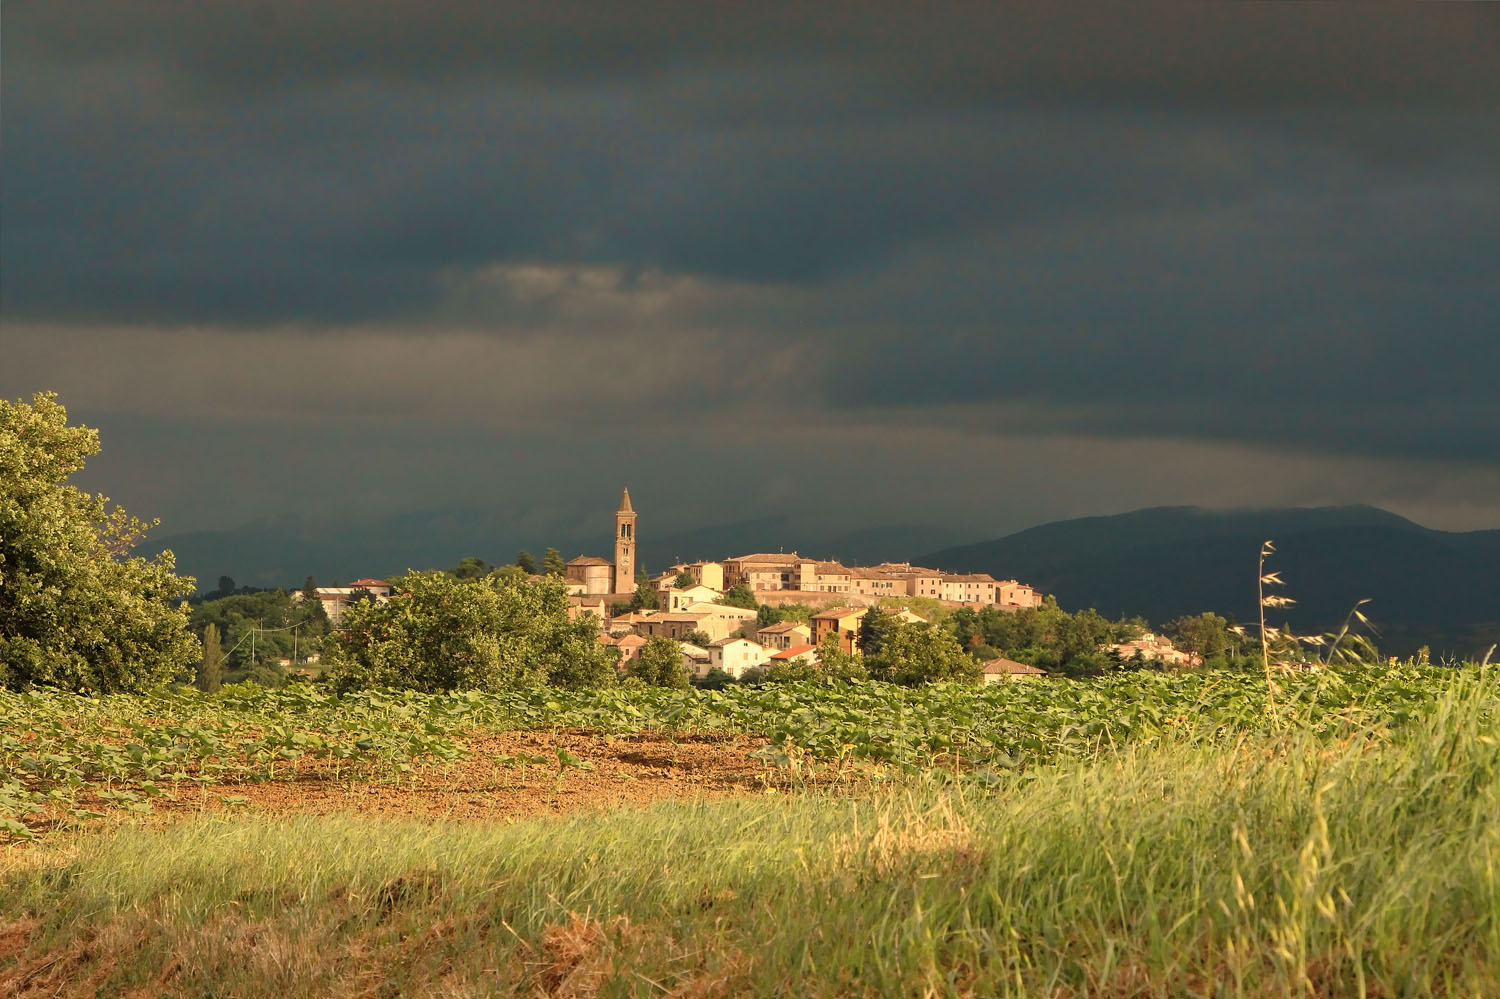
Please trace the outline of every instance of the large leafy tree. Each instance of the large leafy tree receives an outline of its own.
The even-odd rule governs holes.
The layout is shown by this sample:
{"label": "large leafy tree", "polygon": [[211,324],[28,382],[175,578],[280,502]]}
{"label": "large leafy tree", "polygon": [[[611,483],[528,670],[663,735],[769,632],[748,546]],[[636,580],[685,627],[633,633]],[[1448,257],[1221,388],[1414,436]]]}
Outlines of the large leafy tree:
{"label": "large leafy tree", "polygon": [[199,642],[187,631],[188,609],[179,599],[193,592],[194,580],[174,574],[175,561],[170,550],[152,559],[129,556],[149,527],[100,495],[87,494],[66,482],[99,449],[97,430],[68,424],[66,412],[53,393],[37,393],[30,404],[0,399],[0,686],[16,688],[44,685],[84,692],[109,692],[144,689],[188,672],[199,658]]}
{"label": "large leafy tree", "polygon": [[903,625],[885,634],[879,654],[867,658],[871,676],[909,686],[942,681],[977,682],[982,674],[977,661],[963,649],[948,631],[926,625]]}
{"label": "large leafy tree", "polygon": [[675,688],[687,688],[690,684],[688,670],[684,664],[680,644],[675,640],[662,636],[656,636],[649,639],[629,667],[629,675],[648,685]]}
{"label": "large leafy tree", "polygon": [[587,617],[570,621],[566,589],[560,580],[546,579],[533,583],[526,579],[493,574],[474,580],[459,580],[444,572],[418,572],[394,581],[390,601],[353,603],[344,611],[340,629],[325,642],[324,660],[339,689],[375,686],[405,687],[430,692],[460,689],[500,690],[546,685],[576,688],[614,683],[616,674],[607,651],[597,643],[598,623]]}

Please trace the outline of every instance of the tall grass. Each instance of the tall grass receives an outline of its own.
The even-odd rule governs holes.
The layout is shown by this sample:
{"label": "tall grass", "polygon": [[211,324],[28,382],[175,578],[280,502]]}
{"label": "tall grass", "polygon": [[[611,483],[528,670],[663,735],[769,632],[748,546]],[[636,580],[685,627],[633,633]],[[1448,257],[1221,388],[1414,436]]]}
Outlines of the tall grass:
{"label": "tall grass", "polygon": [[13,855],[0,892],[0,994],[119,993],[262,996],[553,994],[557,995],[1500,996],[1500,671],[1489,667],[1452,686],[1425,725],[1363,731],[1332,745],[1301,734],[1290,717],[1272,733],[1225,746],[1175,744],[1126,748],[1012,777],[990,792],[930,780],[857,799],[774,796],[506,825],[376,822],[366,818],[210,819],[86,835]]}

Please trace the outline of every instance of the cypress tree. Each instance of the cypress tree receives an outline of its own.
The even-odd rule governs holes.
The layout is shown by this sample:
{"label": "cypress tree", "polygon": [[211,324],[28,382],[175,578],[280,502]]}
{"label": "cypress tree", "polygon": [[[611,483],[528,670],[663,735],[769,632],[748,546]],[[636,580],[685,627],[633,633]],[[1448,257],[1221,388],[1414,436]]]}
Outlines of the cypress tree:
{"label": "cypress tree", "polygon": [[223,657],[219,630],[215,624],[210,623],[206,626],[203,639],[203,657],[198,669],[197,678],[197,685],[199,689],[210,693],[218,691],[222,685],[223,671]]}

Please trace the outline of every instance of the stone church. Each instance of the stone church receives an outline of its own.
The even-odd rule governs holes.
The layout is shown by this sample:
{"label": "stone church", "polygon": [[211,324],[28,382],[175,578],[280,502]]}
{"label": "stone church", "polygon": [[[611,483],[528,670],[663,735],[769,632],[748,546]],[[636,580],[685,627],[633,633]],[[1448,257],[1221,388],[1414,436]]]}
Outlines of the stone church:
{"label": "stone church", "polygon": [[627,487],[623,492],[619,507],[615,514],[614,540],[615,538],[614,562],[593,556],[579,556],[566,564],[566,579],[569,584],[582,585],[585,594],[590,596],[611,595],[627,600],[634,593],[636,566],[636,516]]}

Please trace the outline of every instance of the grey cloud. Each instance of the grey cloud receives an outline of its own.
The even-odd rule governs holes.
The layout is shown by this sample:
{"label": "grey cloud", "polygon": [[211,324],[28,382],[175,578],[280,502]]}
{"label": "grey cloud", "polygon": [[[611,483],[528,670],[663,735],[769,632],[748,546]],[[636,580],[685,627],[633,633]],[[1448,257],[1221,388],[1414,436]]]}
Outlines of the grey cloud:
{"label": "grey cloud", "polygon": [[623,77],[655,77],[685,68],[757,65],[811,59],[852,65],[899,92],[961,101],[1062,98],[1109,102],[1161,101],[1174,106],[1426,102],[1492,107],[1500,93],[1494,66],[1500,19],[1487,5],[1362,5],[1357,12],[1331,5],[1128,3],[1024,6],[974,3],[821,5],[781,2],[706,7],[683,0],[626,5],[592,2],[482,4],[372,0],[354,8],[327,0],[273,3],[262,0],[154,4],[149,12],[107,0],[66,4],[15,3],[8,12],[14,50],[70,61],[136,60],[164,66],[210,97],[325,85],[342,80],[449,82],[469,75],[539,79],[553,85]]}

